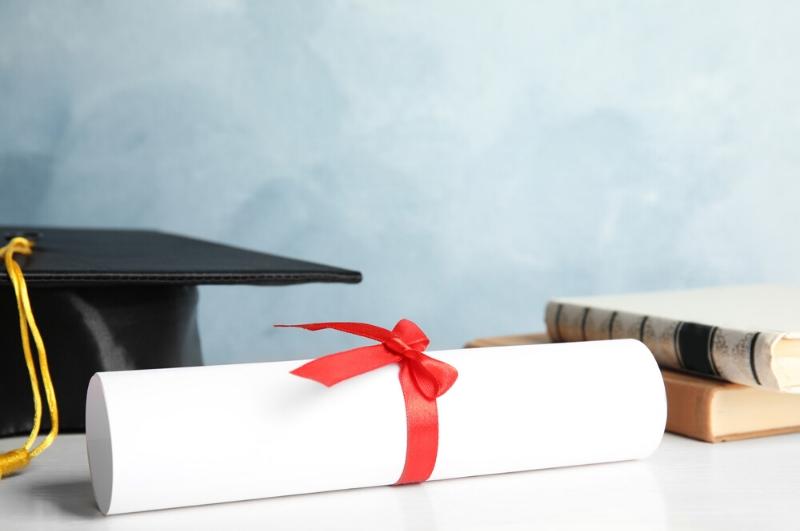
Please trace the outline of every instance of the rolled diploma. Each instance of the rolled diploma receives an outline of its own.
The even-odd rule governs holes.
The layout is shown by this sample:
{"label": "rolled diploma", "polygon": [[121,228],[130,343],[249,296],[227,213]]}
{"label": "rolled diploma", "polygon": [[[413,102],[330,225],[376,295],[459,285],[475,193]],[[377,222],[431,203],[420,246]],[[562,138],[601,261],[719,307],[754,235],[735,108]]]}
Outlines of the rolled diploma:
{"label": "rolled diploma", "polygon": [[[86,419],[88,453],[95,498],[102,513],[112,514],[390,484],[397,482],[403,468],[406,449],[406,411],[395,364],[350,379],[330,388],[288,373],[304,361],[97,373],[88,388]],[[438,399],[439,450],[431,480],[643,458],[658,448],[665,426],[666,406],[663,382],[651,352],[637,340],[605,341],[438,351],[427,353],[456,367],[460,375],[452,388]]]}

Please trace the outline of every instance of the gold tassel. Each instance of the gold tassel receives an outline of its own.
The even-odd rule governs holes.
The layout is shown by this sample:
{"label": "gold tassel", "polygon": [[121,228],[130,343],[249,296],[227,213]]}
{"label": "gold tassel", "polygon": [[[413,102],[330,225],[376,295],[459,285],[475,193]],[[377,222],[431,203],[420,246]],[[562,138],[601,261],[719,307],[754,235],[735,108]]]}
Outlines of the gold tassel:
{"label": "gold tassel", "polygon": [[[58,433],[59,424],[55,390],[50,376],[45,348],[41,335],[35,321],[28,294],[26,282],[20,266],[14,259],[14,254],[30,255],[33,251],[33,241],[23,237],[15,237],[5,246],[0,248],[0,256],[4,261],[7,273],[13,286],[16,298],[22,347],[31,384],[34,406],[34,421],[32,429],[24,445],[20,448],[0,454],[0,479],[26,467],[32,459],[47,449],[54,441]],[[38,377],[30,343],[31,336],[36,348],[41,376],[51,421],[51,431],[34,449],[34,444],[39,434],[42,418],[42,402]]]}
{"label": "gold tassel", "polygon": [[26,467],[30,461],[31,457],[27,449],[23,448],[20,448],[0,454],[0,479],[6,476],[16,472]]}

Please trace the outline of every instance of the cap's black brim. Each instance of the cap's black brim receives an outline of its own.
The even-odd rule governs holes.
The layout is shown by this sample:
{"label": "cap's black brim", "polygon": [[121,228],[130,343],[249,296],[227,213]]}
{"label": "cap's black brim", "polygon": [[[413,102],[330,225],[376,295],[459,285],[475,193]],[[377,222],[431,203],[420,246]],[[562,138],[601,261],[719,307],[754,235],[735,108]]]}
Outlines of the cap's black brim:
{"label": "cap's black brim", "polygon": [[[161,232],[133,230],[73,229],[38,227],[0,227],[0,231],[7,240],[16,235],[25,235],[35,241],[33,255],[20,258],[27,281],[33,286],[157,285],[243,284],[254,285],[285,285],[315,282],[344,283],[357,283],[361,281],[361,273],[349,270]],[[0,277],[0,282],[7,282],[6,278]]]}

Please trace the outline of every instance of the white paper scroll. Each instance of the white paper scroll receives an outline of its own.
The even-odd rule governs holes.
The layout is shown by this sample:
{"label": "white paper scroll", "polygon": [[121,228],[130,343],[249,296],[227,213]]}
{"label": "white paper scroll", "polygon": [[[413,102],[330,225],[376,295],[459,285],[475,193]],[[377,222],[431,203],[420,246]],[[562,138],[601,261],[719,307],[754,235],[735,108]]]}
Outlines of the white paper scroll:
{"label": "white paper scroll", "polygon": [[[405,460],[406,414],[396,366],[388,366],[353,378],[330,388],[288,373],[303,361],[98,373],[89,384],[86,418],[88,452],[95,498],[102,513],[113,514],[351,488],[392,484],[398,480]],[[642,458],[654,452],[662,437],[666,415],[664,385],[652,354],[642,343],[632,340],[437,351],[427,353],[456,367],[460,376],[451,390],[438,399],[440,434],[438,459],[430,480]]]}

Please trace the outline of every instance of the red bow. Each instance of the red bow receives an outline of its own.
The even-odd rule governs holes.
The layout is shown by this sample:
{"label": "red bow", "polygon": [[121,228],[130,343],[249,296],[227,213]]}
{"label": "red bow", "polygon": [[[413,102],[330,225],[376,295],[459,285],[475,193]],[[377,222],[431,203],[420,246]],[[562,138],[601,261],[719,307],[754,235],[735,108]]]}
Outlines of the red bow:
{"label": "red bow", "polygon": [[327,386],[332,386],[344,380],[392,363],[398,363],[400,367],[399,377],[405,401],[407,420],[407,448],[405,465],[398,484],[426,481],[434,469],[438,447],[438,417],[436,399],[447,391],[457,379],[457,370],[448,364],[427,356],[423,351],[429,345],[429,340],[418,326],[410,320],[402,319],[390,330],[364,323],[336,322],[289,325],[275,325],[279,327],[297,327],[312,331],[333,329],[378,341],[381,344],[357,348],[324,356],[311,361],[292,371],[292,374],[314,380]]}

